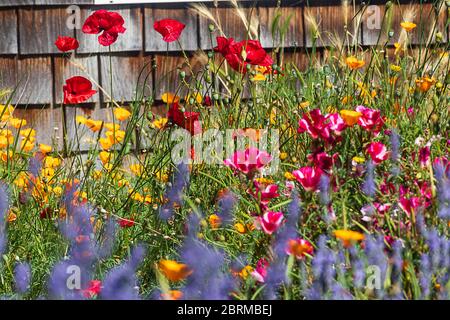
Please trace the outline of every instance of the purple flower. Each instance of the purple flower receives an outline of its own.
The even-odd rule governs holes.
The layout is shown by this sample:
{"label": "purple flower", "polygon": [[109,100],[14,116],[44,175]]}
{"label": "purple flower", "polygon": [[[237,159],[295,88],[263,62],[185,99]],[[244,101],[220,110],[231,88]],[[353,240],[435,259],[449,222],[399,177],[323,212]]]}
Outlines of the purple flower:
{"label": "purple flower", "polygon": [[31,269],[28,263],[20,263],[15,266],[14,274],[15,280],[15,286],[17,293],[21,294],[25,294],[28,290],[29,286],[31,282]]}
{"label": "purple flower", "polygon": [[376,185],[374,179],[374,166],[373,161],[369,160],[366,165],[366,175],[365,180],[362,186],[362,191],[368,196],[372,198],[375,196],[376,189]]}
{"label": "purple flower", "polygon": [[144,248],[141,246],[137,246],[132,250],[130,258],[124,263],[112,269],[106,276],[103,282],[103,288],[101,292],[101,298],[108,300],[136,300],[140,299],[138,283],[136,272],[137,268],[144,258],[145,252]]}
{"label": "purple flower", "polygon": [[9,206],[9,195],[7,185],[2,182],[0,182],[0,257],[2,256],[6,248],[7,242],[6,227],[5,222],[6,224],[6,216]]}
{"label": "purple flower", "polygon": [[171,218],[174,214],[174,205],[183,205],[183,195],[184,189],[188,187],[189,183],[189,171],[188,166],[184,163],[178,164],[178,166],[172,183],[166,192],[165,197],[169,201],[163,205],[159,211],[159,215],[161,219],[166,221]]}
{"label": "purple flower", "polygon": [[228,191],[225,195],[220,198],[219,203],[219,210],[218,215],[224,225],[229,225],[233,220],[233,209],[237,202],[237,198],[236,197],[233,193],[229,192]]}

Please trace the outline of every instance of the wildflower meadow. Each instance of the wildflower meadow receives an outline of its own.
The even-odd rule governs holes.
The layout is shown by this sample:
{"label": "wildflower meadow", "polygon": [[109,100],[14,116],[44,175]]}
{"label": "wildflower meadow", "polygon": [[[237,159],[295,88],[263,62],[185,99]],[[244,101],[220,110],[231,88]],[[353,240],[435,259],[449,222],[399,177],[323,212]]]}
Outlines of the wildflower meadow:
{"label": "wildflower meadow", "polygon": [[[231,10],[248,25],[239,38],[231,38],[221,29],[221,21],[211,19],[206,27],[212,49],[195,52],[206,62],[199,68],[193,66],[181,43],[191,27],[170,16],[158,16],[156,23],[144,27],[155,32],[155,38],[179,49],[185,66],[176,71],[176,85],[164,77],[152,80],[171,89],[158,96],[147,91],[145,73],[132,74],[139,84],[128,88],[135,98],[127,103],[114,99],[113,76],[100,84],[91,76],[75,71],[64,79],[62,110],[74,116],[75,136],[62,129],[59,143],[45,144],[37,138],[39,131],[17,114],[13,100],[16,88],[0,88],[0,293],[1,299],[248,300],[343,300],[352,299],[449,300],[450,291],[450,75],[449,44],[446,40],[448,19],[442,29],[435,23],[428,33],[420,35],[418,13],[422,0],[404,14],[400,25],[392,26],[391,11],[397,3],[389,0],[381,17],[380,36],[375,46],[362,46],[353,39],[358,30],[347,30],[346,39],[321,33],[320,22],[311,17],[306,22],[314,43],[305,52],[308,60],[304,69],[288,59],[282,41],[288,30],[284,27],[293,17],[276,10],[269,29],[281,40],[271,51],[264,48],[238,1],[232,1]],[[126,18],[114,10],[98,9],[83,18],[81,32],[110,53],[119,39],[133,36],[125,26]],[[50,41],[67,63],[77,64],[74,51],[84,46],[69,31]],[[102,93],[112,122],[103,121],[82,107],[83,103]],[[327,55],[316,55],[315,43],[327,38],[334,39]],[[343,10],[355,10],[355,17],[361,16],[367,6],[352,7],[351,1],[343,1]],[[434,1],[434,10],[449,11],[449,1]],[[197,3],[192,9],[207,17],[212,9]],[[80,152],[80,140],[90,138],[89,150]],[[163,67],[149,59],[142,69]],[[108,60],[105,67],[113,73],[117,65]],[[421,44],[410,41],[421,36]],[[138,138],[146,143],[136,144]]]}

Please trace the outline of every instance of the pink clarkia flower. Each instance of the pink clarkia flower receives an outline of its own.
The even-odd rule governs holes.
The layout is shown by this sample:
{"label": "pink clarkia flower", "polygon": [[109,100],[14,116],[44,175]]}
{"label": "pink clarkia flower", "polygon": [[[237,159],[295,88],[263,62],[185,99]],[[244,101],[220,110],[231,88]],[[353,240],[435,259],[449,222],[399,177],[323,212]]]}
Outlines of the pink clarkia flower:
{"label": "pink clarkia flower", "polygon": [[235,152],[231,158],[224,160],[224,164],[230,167],[235,171],[239,171],[245,174],[250,175],[260,170],[273,159],[267,152],[252,147],[243,151],[239,151]]}
{"label": "pink clarkia flower", "polygon": [[377,134],[381,129],[384,124],[384,120],[381,116],[381,115],[380,111],[367,108],[363,106],[357,106],[356,111],[361,113],[362,115],[358,120],[358,124],[367,131],[372,131]]}
{"label": "pink clarkia flower", "polygon": [[308,160],[316,166],[325,171],[330,171],[333,165],[333,159],[330,155],[325,152],[322,152],[324,151],[316,153],[310,154],[307,156]]}
{"label": "pink clarkia flower", "polygon": [[[433,161],[433,167],[442,166],[443,170],[444,171],[446,175],[450,177],[450,162],[446,157],[442,156],[443,157],[436,157]],[[436,172],[436,167],[435,170]]]}
{"label": "pink clarkia flower", "polygon": [[284,220],[284,216],[282,212],[280,212],[266,211],[261,217],[257,217],[256,224],[257,227],[262,229],[265,233],[270,235],[274,232],[280,227]]}
{"label": "pink clarkia flower", "polygon": [[399,204],[400,208],[402,208],[406,214],[410,215],[413,211],[415,212],[419,207],[423,207],[424,206],[424,202],[422,198],[418,197],[404,198],[406,197],[400,197]]}
{"label": "pink clarkia flower", "polygon": [[419,158],[420,164],[422,168],[427,167],[430,163],[430,159],[431,153],[430,148],[429,146],[425,146],[419,150]]}
{"label": "pink clarkia flower", "polygon": [[373,142],[368,146],[367,151],[367,152],[371,157],[372,159],[375,164],[379,164],[389,158],[389,153],[385,145],[379,142]]}
{"label": "pink clarkia flower", "polygon": [[330,137],[330,130],[327,121],[326,117],[322,115],[320,109],[316,109],[304,114],[302,118],[299,122],[299,126],[298,131],[300,133],[306,132],[314,139],[323,138],[321,139],[328,140]]}
{"label": "pink clarkia flower", "polygon": [[264,283],[267,275],[267,271],[269,264],[267,260],[263,258],[261,258],[257,263],[257,264],[254,270],[251,274],[255,280],[261,283]]}
{"label": "pink clarkia flower", "polygon": [[287,247],[285,252],[289,255],[293,255],[298,259],[302,259],[308,255],[312,255],[314,250],[314,249],[311,243],[304,239],[299,238],[295,239],[289,239]]}
{"label": "pink clarkia flower", "polygon": [[320,181],[321,175],[322,177],[323,172],[320,168],[316,167],[303,167],[298,170],[293,171],[292,173],[296,179],[303,187],[306,191],[316,191],[318,188]]}
{"label": "pink clarkia flower", "polygon": [[341,116],[340,117],[339,113],[331,113],[333,114],[328,114],[325,118],[329,120],[329,124],[328,126],[329,128],[335,135],[340,136],[347,126],[345,123],[345,122]]}
{"label": "pink clarkia flower", "polygon": [[82,293],[85,298],[92,298],[96,296],[101,293],[101,288],[102,284],[100,280],[91,280],[89,283],[89,287],[83,290],[82,289]]}
{"label": "pink clarkia flower", "polygon": [[261,183],[254,179],[253,184],[255,188],[255,191],[250,190],[249,193],[255,198],[260,200],[262,204],[266,204],[272,199],[279,197],[278,189],[278,185],[274,184],[269,184]]}

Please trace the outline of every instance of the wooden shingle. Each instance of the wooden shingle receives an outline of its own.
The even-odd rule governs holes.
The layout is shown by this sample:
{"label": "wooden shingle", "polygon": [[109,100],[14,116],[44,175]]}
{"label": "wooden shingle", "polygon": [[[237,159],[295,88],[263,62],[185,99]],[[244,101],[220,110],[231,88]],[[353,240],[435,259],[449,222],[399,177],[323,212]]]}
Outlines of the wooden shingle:
{"label": "wooden shingle", "polygon": [[[360,11],[358,6],[349,5],[345,11],[342,6],[322,6],[304,7],[304,15],[306,47],[312,47],[314,43],[318,47],[330,46],[337,42],[338,43],[361,43],[361,37],[359,21],[357,14]],[[318,33],[314,30],[318,28]]]}
{"label": "wooden shingle", "polygon": [[41,54],[60,53],[54,43],[59,35],[66,36],[74,36],[74,31],[66,26],[66,22],[68,14],[64,8],[46,8],[44,9],[32,7],[33,8],[20,8],[19,13],[20,53],[24,55],[37,54]]}
{"label": "wooden shingle", "polygon": [[[184,51],[194,51],[198,49],[198,28],[197,15],[186,9],[165,9],[145,8],[145,50],[148,52],[164,52],[168,50],[171,51],[180,51],[180,44]],[[154,26],[155,21],[161,20],[166,18],[175,19],[186,25],[179,39],[179,43],[175,41],[168,44],[164,41],[159,33],[155,31]]]}
{"label": "wooden shingle", "polygon": [[271,7],[259,7],[260,28],[260,40],[263,47],[268,48],[272,48],[281,45],[280,34],[275,32],[275,39],[273,36],[272,24],[276,16],[280,15],[279,25],[282,26],[289,21],[289,26],[284,37],[283,47],[304,47],[303,14],[303,7],[282,7],[278,9]]}
{"label": "wooden shingle", "polygon": [[[233,38],[237,41],[245,40],[251,38],[247,32],[246,23],[236,13],[234,9],[230,8],[215,8],[210,11],[213,15],[214,19],[217,23],[215,26],[215,31],[211,34],[208,28],[210,24],[214,24],[212,21],[200,15],[199,27],[200,41],[200,45],[202,49],[210,49],[217,45],[216,38],[218,36],[224,36],[228,38]],[[258,21],[258,9],[244,8],[246,9],[242,9],[247,21],[252,17]],[[254,29],[259,35],[259,28],[257,23]],[[211,43],[211,37],[212,39],[212,46]]]}
{"label": "wooden shingle", "polygon": [[[144,58],[140,56],[135,56],[111,55],[112,71],[112,82],[113,80],[112,96],[115,101],[122,102],[134,101],[136,96],[136,88],[140,92],[142,92],[145,78],[151,71],[150,57]],[[101,83],[102,87],[111,95],[111,87],[110,82],[111,77],[110,66],[110,55],[102,55],[100,61]],[[147,79],[145,90],[146,95],[151,95],[152,76],[150,75]],[[143,75],[139,84],[137,83],[141,70]],[[103,102],[108,102],[109,100],[107,96],[103,95]]]}
{"label": "wooden shingle", "polygon": [[17,62],[15,58],[9,57],[0,57],[0,91],[4,91],[5,95],[0,99],[0,104],[4,104],[10,99],[17,84]]}
{"label": "wooden shingle", "polygon": [[54,150],[62,150],[62,145],[63,136],[62,125],[63,121],[61,108],[55,108],[45,107],[43,108],[16,108],[14,111],[14,116],[26,120],[27,124],[24,128],[32,128],[36,130],[36,139],[38,144],[42,143],[53,146]]}
{"label": "wooden shingle", "polygon": [[0,43],[0,54],[18,54],[17,31],[17,16],[15,10],[0,10],[0,28],[2,36]]}
{"label": "wooden shingle", "polygon": [[18,59],[17,78],[18,84],[17,93],[14,97],[13,102],[22,105],[39,105],[50,104],[53,102],[52,89],[52,78],[51,57],[28,57]]}

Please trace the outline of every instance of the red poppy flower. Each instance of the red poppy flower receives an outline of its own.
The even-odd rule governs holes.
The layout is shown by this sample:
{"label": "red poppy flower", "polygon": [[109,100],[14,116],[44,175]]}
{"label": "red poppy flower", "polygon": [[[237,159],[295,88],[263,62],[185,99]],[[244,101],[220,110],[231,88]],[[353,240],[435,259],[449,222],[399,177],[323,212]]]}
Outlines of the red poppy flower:
{"label": "red poppy flower", "polygon": [[176,20],[170,19],[164,19],[162,20],[156,21],[154,24],[154,29],[163,36],[163,40],[166,42],[172,42],[178,40],[185,26],[184,24]]}
{"label": "red poppy flower", "polygon": [[104,46],[109,46],[114,43],[117,39],[119,33],[124,33],[127,28],[123,28],[124,20],[121,15],[115,12],[111,12],[106,10],[98,10],[88,17],[85,22],[82,28],[83,33],[90,34],[97,34],[102,33],[98,38],[99,43]]}
{"label": "red poppy flower", "polygon": [[102,282],[99,280],[91,280],[89,283],[89,287],[84,290],[82,290],[82,293],[85,298],[92,298],[100,294],[101,290]]}
{"label": "red poppy flower", "polygon": [[93,95],[98,91],[92,89],[92,83],[87,79],[83,77],[79,76],[75,76],[66,80],[66,85],[63,86],[64,96],[64,104],[74,104],[81,103],[89,99]]}
{"label": "red poppy flower", "polygon": [[131,218],[129,219],[120,218],[118,221],[119,226],[122,228],[126,228],[134,226],[135,222],[134,219]]}
{"label": "red poppy flower", "polygon": [[196,112],[182,112],[178,103],[173,103],[170,107],[168,113],[168,118],[174,123],[183,128],[187,130],[193,135],[201,133],[201,125],[199,119],[200,113]]}
{"label": "red poppy flower", "polygon": [[271,56],[267,54],[265,50],[262,47],[260,42],[256,40],[246,40],[239,42],[234,42],[234,38],[217,37],[217,46],[213,50],[221,53],[233,69],[242,73],[246,73],[247,64],[267,67],[273,65],[273,60]]}
{"label": "red poppy flower", "polygon": [[43,219],[51,219],[52,217],[53,210],[49,207],[47,207],[42,210],[41,210],[40,214],[40,218]]}
{"label": "red poppy flower", "polygon": [[68,51],[77,49],[79,46],[79,42],[75,39],[71,37],[65,36],[58,36],[57,40],[56,40],[55,44],[58,49],[63,52],[67,52]]}

